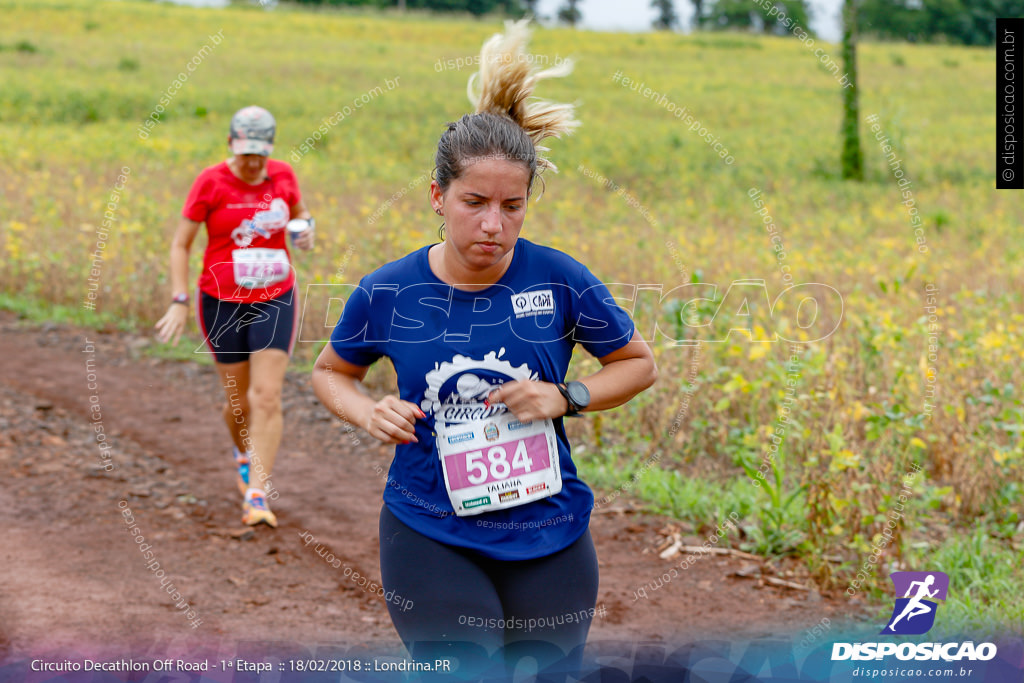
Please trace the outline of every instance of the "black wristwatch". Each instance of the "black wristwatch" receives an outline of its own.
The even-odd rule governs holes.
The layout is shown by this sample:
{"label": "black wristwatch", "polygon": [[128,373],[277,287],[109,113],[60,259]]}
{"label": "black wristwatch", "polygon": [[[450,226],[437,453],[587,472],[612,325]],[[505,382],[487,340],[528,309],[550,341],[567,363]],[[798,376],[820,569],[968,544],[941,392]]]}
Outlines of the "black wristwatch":
{"label": "black wristwatch", "polygon": [[556,384],[560,392],[567,401],[568,405],[568,409],[564,416],[569,417],[574,417],[587,408],[590,402],[590,393],[586,385],[578,381],[571,381],[565,384]]}

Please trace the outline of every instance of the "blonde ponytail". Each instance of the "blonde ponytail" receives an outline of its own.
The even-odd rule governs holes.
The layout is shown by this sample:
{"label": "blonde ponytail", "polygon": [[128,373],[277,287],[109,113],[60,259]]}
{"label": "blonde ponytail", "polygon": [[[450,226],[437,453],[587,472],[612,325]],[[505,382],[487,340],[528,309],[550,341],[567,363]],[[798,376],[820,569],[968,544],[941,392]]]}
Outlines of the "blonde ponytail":
{"label": "blonde ponytail", "polygon": [[[574,67],[572,60],[564,60],[547,69],[536,68],[527,49],[530,36],[527,18],[516,22],[507,22],[504,34],[497,34],[485,42],[481,50],[478,73],[471,76],[467,85],[467,94],[477,113],[489,113],[508,116],[526,132],[539,152],[550,150],[539,145],[544,139],[569,134],[581,124],[574,116],[574,105],[556,103],[531,97],[537,85],[543,79],[569,75]],[[540,169],[548,168],[557,171],[553,163],[539,155],[538,162]]]}
{"label": "blonde ponytail", "polygon": [[556,166],[540,154],[549,150],[539,144],[545,139],[569,134],[581,124],[575,118],[573,105],[555,103],[534,98],[533,92],[539,82],[547,78],[564,76],[571,72],[574,64],[567,60],[546,69],[535,68],[527,51],[530,33],[526,19],[515,23],[507,22],[505,32],[492,37],[482,46],[479,71],[471,77],[467,86],[467,92],[476,112],[449,124],[440,138],[435,158],[435,178],[442,190],[461,175],[468,163],[483,158],[499,158],[523,164],[528,168],[530,188],[538,173],[548,169],[557,172]]}

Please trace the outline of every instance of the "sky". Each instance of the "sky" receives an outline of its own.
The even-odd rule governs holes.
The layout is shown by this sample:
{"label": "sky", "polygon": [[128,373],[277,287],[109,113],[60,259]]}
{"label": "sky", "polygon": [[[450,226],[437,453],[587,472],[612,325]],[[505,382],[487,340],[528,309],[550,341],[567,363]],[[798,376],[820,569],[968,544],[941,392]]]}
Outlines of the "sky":
{"label": "sky", "polygon": [[[602,31],[645,31],[650,30],[656,12],[651,9],[649,0],[582,0],[579,6],[583,16],[581,28]],[[841,0],[809,0],[812,11],[811,27],[821,39],[827,42],[838,42],[840,36],[839,25],[839,13]],[[564,0],[539,0],[539,14],[543,17],[554,17]],[[688,0],[675,0],[676,11],[680,15],[684,28],[689,26],[693,8]],[[179,4],[200,5],[224,5],[229,0],[170,0]]]}
{"label": "sky", "polygon": [[[650,6],[649,0],[582,0],[579,6],[583,16],[583,28],[607,31],[642,31],[649,30],[656,13]],[[840,37],[839,22],[839,13],[841,0],[810,0],[812,12],[811,28],[826,42],[838,42]],[[682,20],[684,27],[688,27],[693,12],[691,3],[686,0],[675,0],[675,7]],[[542,16],[554,16],[564,0],[539,0],[539,11]]]}

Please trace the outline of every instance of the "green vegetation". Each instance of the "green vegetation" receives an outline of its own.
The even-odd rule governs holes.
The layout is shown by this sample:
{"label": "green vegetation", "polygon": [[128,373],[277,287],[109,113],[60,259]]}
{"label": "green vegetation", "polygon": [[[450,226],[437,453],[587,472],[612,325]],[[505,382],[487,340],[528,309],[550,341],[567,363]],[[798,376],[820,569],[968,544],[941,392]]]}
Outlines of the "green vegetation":
{"label": "green vegetation", "polygon": [[[992,50],[862,43],[857,47],[865,182],[843,182],[839,170],[840,86],[812,50],[794,39],[724,34],[613,35],[539,29],[533,49],[550,60],[577,58],[574,76],[546,84],[541,96],[579,103],[583,125],[574,137],[550,144],[561,173],[547,175],[544,196],[532,203],[523,236],[573,253],[628,300],[635,284],[660,283],[625,303],[656,352],[662,380],[624,408],[571,424],[581,472],[599,488],[598,499],[620,490],[707,532],[733,511],[741,517],[741,548],[799,558],[821,588],[845,591],[875,546],[891,535],[864,588],[880,600],[891,568],[943,570],[952,575],[953,610],[963,617],[1020,628],[1024,597],[1008,588],[1024,562],[1022,536],[1024,311],[1021,297],[1024,209],[1015,193],[993,191]],[[29,316],[147,331],[168,305],[167,251],[184,198],[199,169],[224,159],[229,116],[246,103],[266,105],[278,118],[277,158],[292,161],[318,225],[318,249],[296,258],[304,285],[353,283],[367,271],[435,239],[438,222],[425,197],[434,148],[444,124],[466,112],[465,83],[471,68],[448,65],[471,60],[498,22],[247,7],[210,11],[139,2],[0,2],[7,27],[0,61],[0,242],[0,304]],[[322,289],[302,292],[305,312],[297,362],[308,364],[340,312]],[[116,216],[102,249],[95,311],[84,311],[98,235],[110,203]],[[879,140],[891,146],[909,196],[902,195]],[[195,246],[190,277],[197,277],[203,238]],[[580,356],[575,372],[585,374],[596,362]],[[128,168],[125,187],[113,197],[118,175]],[[378,391],[387,388],[389,374],[374,374]],[[836,61],[839,46],[816,44]],[[614,74],[645,84],[635,91]],[[906,474],[922,469],[902,495]],[[199,345],[195,331],[181,348]],[[910,208],[922,221],[915,235]],[[735,160],[724,163],[715,142]]]}
{"label": "green vegetation", "polygon": [[859,4],[860,23],[866,32],[881,39],[905,41],[942,42],[963,45],[994,45],[996,41],[996,17],[1018,17],[1024,15],[1024,2],[1020,0],[862,0]]}

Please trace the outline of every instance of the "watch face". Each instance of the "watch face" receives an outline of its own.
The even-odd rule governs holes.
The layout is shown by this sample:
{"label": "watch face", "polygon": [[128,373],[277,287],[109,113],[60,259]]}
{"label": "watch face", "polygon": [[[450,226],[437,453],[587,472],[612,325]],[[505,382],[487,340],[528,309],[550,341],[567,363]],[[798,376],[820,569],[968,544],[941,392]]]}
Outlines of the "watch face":
{"label": "watch face", "polygon": [[590,399],[590,393],[586,386],[580,382],[569,382],[566,386],[570,401],[579,408],[583,408],[588,406]]}

